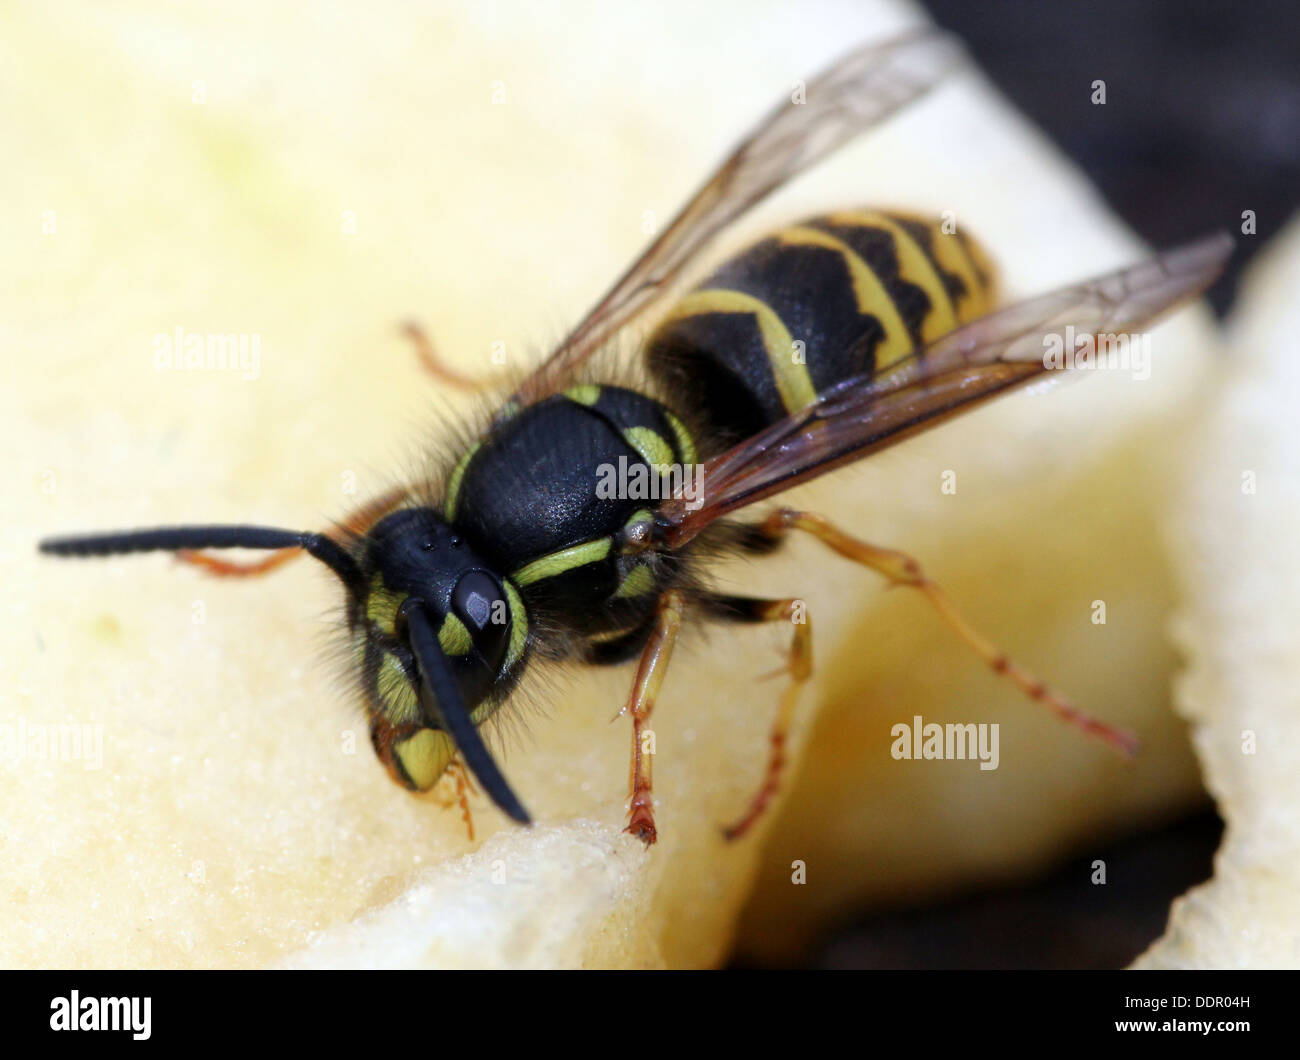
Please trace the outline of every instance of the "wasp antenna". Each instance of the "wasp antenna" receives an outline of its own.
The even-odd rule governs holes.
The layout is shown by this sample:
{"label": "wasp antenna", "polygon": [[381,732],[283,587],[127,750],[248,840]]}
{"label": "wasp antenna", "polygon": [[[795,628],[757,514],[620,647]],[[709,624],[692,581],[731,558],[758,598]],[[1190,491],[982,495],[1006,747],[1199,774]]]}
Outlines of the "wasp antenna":
{"label": "wasp antenna", "polygon": [[358,595],[364,592],[363,578],[354,560],[336,541],[323,534],[266,527],[239,525],[210,525],[167,527],[43,539],[38,545],[39,551],[49,555],[94,557],[140,552],[240,548],[271,550],[286,548],[301,548],[333,570],[350,590]]}
{"label": "wasp antenna", "polygon": [[519,824],[531,824],[531,818],[508,784],[483,740],[468,711],[446,656],[441,647],[422,600],[410,599],[401,607],[401,613],[406,617],[412,649],[423,680],[433,721],[451,736],[465,763],[496,805]]}

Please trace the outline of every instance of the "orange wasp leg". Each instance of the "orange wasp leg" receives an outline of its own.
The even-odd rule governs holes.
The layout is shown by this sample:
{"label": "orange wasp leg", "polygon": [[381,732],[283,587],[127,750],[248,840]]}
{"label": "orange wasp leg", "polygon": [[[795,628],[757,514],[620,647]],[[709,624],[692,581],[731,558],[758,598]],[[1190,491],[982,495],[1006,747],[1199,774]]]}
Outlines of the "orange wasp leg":
{"label": "orange wasp leg", "polygon": [[763,782],[743,815],[722,831],[727,840],[735,840],[743,836],[764,813],[778,790],[787,764],[786,750],[789,732],[802,688],[812,675],[812,630],[804,601],[795,598],[771,600],[728,596],[709,596],[704,602],[707,609],[719,617],[732,621],[761,623],[781,621],[792,622],[793,632],[785,666],[771,676],[787,673],[790,679],[783,692],[775,721],[770,731],[768,760]]}
{"label": "orange wasp leg", "polygon": [[303,554],[302,550],[297,548],[287,548],[272,551],[260,560],[246,562],[227,560],[203,551],[179,550],[175,553],[175,558],[180,561],[200,568],[210,574],[222,577],[250,577],[268,573]]}
{"label": "orange wasp leg", "polygon": [[456,790],[456,800],[462,812],[462,818],[467,829],[468,837],[471,842],[475,840],[475,833],[472,816],[469,804],[469,796],[477,793],[471,781],[467,770],[458,757],[450,762],[448,767],[452,772],[454,777]]}
{"label": "orange wasp leg", "polygon": [[[415,790],[409,780],[404,776],[396,755],[395,747],[421,731],[422,725],[418,723],[394,725],[381,714],[376,714],[371,718],[370,727],[371,742],[377,756],[394,782],[407,790]],[[447,772],[454,781],[455,793],[452,797],[460,809],[470,842],[475,839],[475,831],[468,797],[478,794],[466,767],[458,756],[452,758],[447,766]],[[442,806],[450,810],[451,804],[444,795],[445,789],[439,789],[437,795]]]}
{"label": "orange wasp leg", "polygon": [[[207,552],[191,550],[178,550],[174,556],[182,562],[199,567],[209,573],[223,577],[249,577],[265,574],[302,555],[303,551],[298,548],[287,548],[273,551],[260,560],[246,562],[227,560]],[[406,496],[406,489],[396,487],[353,512],[340,526],[349,534],[362,535]]]}
{"label": "orange wasp leg", "polygon": [[1133,756],[1139,748],[1139,741],[1132,733],[1089,716],[1013,661],[970,625],[962,616],[939,586],[928,578],[917,561],[904,553],[871,545],[844,532],[819,515],[780,508],[759,525],[760,533],[773,540],[780,540],[792,529],[809,533],[842,556],[873,569],[894,584],[918,590],[926,597],[942,619],[994,672],[1007,678],[1032,700],[1042,703],[1062,720],[1104,741],[1120,752]]}
{"label": "orange wasp leg", "polygon": [[476,377],[463,374],[453,368],[441,357],[428,334],[415,322],[405,322],[402,327],[403,334],[411,341],[418,361],[422,369],[439,383],[467,392],[480,392],[500,387],[507,377],[502,373]]}
{"label": "orange wasp leg", "polygon": [[684,595],[678,590],[670,590],[660,597],[653,629],[643,649],[636,677],[623,713],[631,714],[633,725],[629,812],[629,822],[625,831],[640,838],[647,846],[656,841],[652,793],[652,752],[647,750],[644,738],[648,733],[646,728],[664,679],[681,624],[684,607]]}

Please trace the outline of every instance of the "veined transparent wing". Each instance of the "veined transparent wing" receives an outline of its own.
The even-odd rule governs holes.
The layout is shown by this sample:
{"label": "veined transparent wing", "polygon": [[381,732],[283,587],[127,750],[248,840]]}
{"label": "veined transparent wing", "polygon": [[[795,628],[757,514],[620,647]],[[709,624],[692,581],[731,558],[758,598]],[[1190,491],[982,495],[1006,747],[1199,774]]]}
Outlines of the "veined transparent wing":
{"label": "veined transparent wing", "polygon": [[866,456],[1048,373],[1048,341],[1072,328],[1077,340],[1141,330],[1176,306],[1202,292],[1218,276],[1233,246],[1230,237],[1220,233],[1159,255],[1136,265],[1015,304],[961,327],[877,375],[849,379],[819,394],[814,402],[703,464],[701,496],[669,498],[656,513],[660,542],[678,548],[719,517]]}
{"label": "veined transparent wing", "polygon": [[564,387],[577,369],[620,330],[650,306],[704,247],[735,219],[786,182],[933,87],[956,63],[961,51],[953,38],[933,28],[922,28],[885,42],[860,47],[837,61],[807,84],[800,103],[785,99],[743,140],[647,250],[630,267],[559,346],[518,387],[507,407],[531,403]]}

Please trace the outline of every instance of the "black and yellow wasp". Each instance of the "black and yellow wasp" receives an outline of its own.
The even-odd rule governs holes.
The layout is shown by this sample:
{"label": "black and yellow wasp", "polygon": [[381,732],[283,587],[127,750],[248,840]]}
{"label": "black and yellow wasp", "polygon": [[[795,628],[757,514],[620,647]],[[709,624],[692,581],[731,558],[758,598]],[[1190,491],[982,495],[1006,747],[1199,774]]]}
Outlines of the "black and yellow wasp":
{"label": "black and yellow wasp", "polygon": [[[799,601],[723,595],[708,587],[707,560],[727,551],[768,552],[796,529],[926,597],[986,663],[1074,724],[1130,751],[1132,736],[1087,717],[1020,668],[968,626],[913,558],[857,540],[818,515],[781,508],[752,524],[723,517],[887,446],[1009,390],[1046,377],[1045,340],[1071,326],[1079,337],[1131,332],[1204,289],[1218,274],[1231,246],[1226,236],[1210,237],[1131,267],[994,312],[993,269],[974,241],[927,218],[876,209],[829,213],[780,230],[729,260],[661,319],[644,347],[645,385],[631,388],[590,378],[588,361],[665,293],[704,247],[735,218],[796,175],[932,87],[956,62],[959,50],[944,34],[923,29],[846,55],[765,118],[554,352],[516,387],[472,442],[450,460],[436,485],[416,484],[381,497],[327,534],[249,526],[183,526],[44,540],[40,550],[65,557],[169,550],[219,573],[260,573],[304,551],[328,566],[344,584],[348,630],[377,753],[397,783],[428,791],[453,764],[467,768],[506,815],[527,824],[530,817],[491,756],[478,729],[504,705],[531,660],[566,659],[601,665],[641,658],[627,705],[634,729],[628,832],[655,841],[650,760],[641,739],[683,621],[704,618],[756,623],[791,620]],[[811,625],[794,621],[788,673],[762,787],[726,835],[738,837],[759,817],[777,787],[796,693],[811,673]],[[695,469],[690,491],[680,481],[653,496],[597,487],[609,467],[638,469],[668,487],[670,469]],[[261,562],[239,565],[202,551],[231,548],[277,550]],[[425,341],[419,350],[434,373],[451,378]]]}

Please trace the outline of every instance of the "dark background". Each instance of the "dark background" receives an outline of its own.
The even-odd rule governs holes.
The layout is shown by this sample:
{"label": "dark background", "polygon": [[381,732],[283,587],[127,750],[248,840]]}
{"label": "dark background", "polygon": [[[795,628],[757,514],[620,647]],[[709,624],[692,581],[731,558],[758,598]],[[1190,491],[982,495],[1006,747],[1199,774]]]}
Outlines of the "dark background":
{"label": "dark background", "polygon": [[[1242,266],[1282,228],[1300,203],[1300,3],[1257,0],[1091,0],[1085,3],[1025,0],[921,0],[936,22],[960,36],[976,61],[1012,101],[1074,159],[1129,225],[1155,247],[1165,248],[1220,227],[1239,235],[1243,209],[1256,212],[1257,235],[1239,237],[1237,254],[1210,297],[1220,316],[1230,306]],[[1099,79],[1106,82],[1106,105],[1091,103],[1091,83]]]}
{"label": "dark background", "polygon": [[[1230,310],[1243,265],[1279,231],[1300,204],[1300,3],[1097,0],[1085,4],[1040,0],[927,0],[933,20],[961,36],[974,58],[1016,105],[1042,128],[1086,172],[1117,213],[1154,247],[1165,248],[1219,227],[1238,236],[1238,251],[1210,297],[1220,317]],[[1038,885],[970,897],[941,907],[881,915],[845,927],[826,942],[815,964],[824,968],[1117,968],[1127,965],[1164,931],[1170,900],[1209,876],[1222,825],[1209,811],[1157,833],[1134,838],[1073,865]],[[1088,864],[1094,856],[1106,859],[1111,883],[1104,890],[1089,884]],[[1257,235],[1240,236],[1242,210],[1256,213]],[[1091,103],[1091,84],[1106,81],[1106,106]]]}

